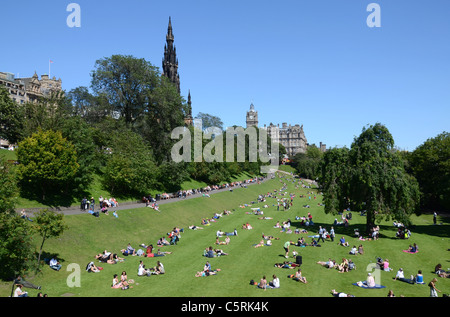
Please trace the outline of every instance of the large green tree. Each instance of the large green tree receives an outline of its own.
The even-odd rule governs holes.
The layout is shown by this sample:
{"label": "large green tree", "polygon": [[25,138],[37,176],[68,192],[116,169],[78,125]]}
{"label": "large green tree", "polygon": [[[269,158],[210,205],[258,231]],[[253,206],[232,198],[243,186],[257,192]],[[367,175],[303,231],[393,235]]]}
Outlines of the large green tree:
{"label": "large green tree", "polygon": [[0,213],[0,278],[6,279],[15,277],[19,274],[25,274],[33,264],[34,254],[34,250],[32,236],[34,230],[31,222],[21,218],[18,214],[12,213]]}
{"label": "large green tree", "polygon": [[15,144],[20,138],[22,134],[23,124],[23,112],[22,114],[23,107],[15,102],[9,97],[9,93],[4,87],[0,87],[0,138],[7,140],[12,144]]}
{"label": "large green tree", "polygon": [[345,147],[343,148],[330,148],[324,155],[320,165],[320,170],[319,183],[323,190],[324,194],[323,200],[325,205],[325,212],[328,213],[336,214],[343,211],[344,209],[349,207],[348,202],[348,196],[350,183],[349,154],[349,149]]}
{"label": "large green tree", "polygon": [[422,196],[422,207],[435,208],[450,210],[450,133],[444,132],[435,137],[427,140],[408,155],[409,166],[413,174],[418,180]]}
{"label": "large green tree", "polygon": [[320,168],[320,164],[323,157],[323,152],[318,148],[314,145],[307,147],[306,153],[298,153],[293,157],[293,161],[292,165],[296,170],[297,173],[302,177],[311,179],[315,179],[319,176]]}
{"label": "large green tree", "polygon": [[[322,171],[321,183],[324,188],[325,212],[340,212],[347,203],[352,209],[361,210],[366,210],[367,230],[374,226],[377,220],[386,219],[396,219],[404,223],[409,223],[409,216],[417,210],[420,198],[417,180],[405,171],[404,163],[400,154],[394,147],[393,137],[384,125],[378,123],[368,127],[364,127],[362,133],[354,139],[347,158],[343,157],[344,151],[337,156],[337,160],[343,160],[340,165],[337,161],[329,161],[328,152],[325,156]],[[331,173],[342,178],[339,182],[333,183],[327,173]]]}
{"label": "large green tree", "polygon": [[144,59],[135,57],[128,55],[112,55],[112,56],[97,60],[92,75],[91,87],[96,95],[105,94],[112,111],[116,111],[117,115],[123,118],[128,126],[132,125],[146,110],[151,103],[151,93],[158,85],[158,73],[157,68]]}
{"label": "large green tree", "polygon": [[111,193],[117,196],[124,196],[129,195],[133,196],[142,195],[148,195],[149,191],[157,186],[158,169],[153,159],[152,151],[139,134],[126,129],[122,130],[110,131],[109,145],[104,150],[106,159],[106,163],[103,174],[103,184],[109,189]]}
{"label": "large green tree", "polygon": [[68,194],[72,188],[73,182],[79,168],[76,151],[73,145],[67,139],[63,138],[61,132],[49,130],[47,131],[40,130],[37,132],[20,142],[17,152],[18,162],[17,171],[22,190],[35,195],[42,201],[46,201],[47,195]]}

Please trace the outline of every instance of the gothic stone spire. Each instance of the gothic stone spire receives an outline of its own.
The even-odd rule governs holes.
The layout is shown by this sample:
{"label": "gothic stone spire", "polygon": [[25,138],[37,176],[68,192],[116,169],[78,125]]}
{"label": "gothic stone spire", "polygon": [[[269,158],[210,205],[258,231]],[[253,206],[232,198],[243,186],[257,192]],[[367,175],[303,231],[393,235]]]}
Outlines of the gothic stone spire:
{"label": "gothic stone spire", "polygon": [[162,62],[162,75],[163,75],[170,79],[171,82],[176,85],[178,93],[180,93],[180,81],[178,71],[178,60],[176,56],[176,47],[173,45],[174,41],[174,37],[172,27],[171,18],[169,17],[168,31],[166,37],[166,43],[164,49],[164,58]]}

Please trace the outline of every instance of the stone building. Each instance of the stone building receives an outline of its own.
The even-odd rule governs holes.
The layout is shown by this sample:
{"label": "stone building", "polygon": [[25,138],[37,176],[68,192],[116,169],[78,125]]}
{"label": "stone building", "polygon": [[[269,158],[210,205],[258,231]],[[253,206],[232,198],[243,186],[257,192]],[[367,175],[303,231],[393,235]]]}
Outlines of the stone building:
{"label": "stone building", "polygon": [[[0,86],[6,88],[9,93],[10,98],[18,104],[23,104],[29,102],[37,102],[39,98],[50,96],[52,92],[58,92],[62,91],[61,80],[54,77],[52,79],[47,75],[42,75],[40,80],[36,72],[32,77],[16,78],[14,74],[6,72],[0,72]],[[7,140],[0,140],[0,148],[9,148],[11,146]]]}
{"label": "stone building", "polygon": [[[268,137],[274,142],[281,144],[285,147],[288,156],[292,156],[298,153],[305,153],[308,145],[303,128],[303,125],[301,126],[297,124],[293,126],[287,123],[283,123],[281,128],[277,125],[270,123],[269,127],[265,125],[263,128],[267,130]],[[258,128],[258,114],[252,102],[249,110],[246,115],[246,128],[253,126]]]}
{"label": "stone building", "polygon": [[282,123],[281,129],[277,123],[276,127],[272,122],[268,127],[264,126],[268,132],[268,136],[271,138],[272,142],[276,142],[283,145],[286,150],[286,154],[289,156],[293,156],[298,153],[305,153],[308,145],[303,128],[303,125],[295,124],[294,126],[290,125],[292,124]]}
{"label": "stone building", "polygon": [[32,77],[19,78],[15,78],[14,74],[5,72],[0,72],[0,85],[7,89],[12,100],[20,104],[28,102],[36,102],[39,98],[50,96],[52,92],[57,92],[62,91],[61,80],[54,77],[51,80],[48,75],[44,74],[39,78],[36,71]]}
{"label": "stone building", "polygon": [[255,111],[253,103],[250,105],[250,109],[251,110],[247,111],[246,120],[246,126],[247,128],[251,126],[258,127],[258,115],[257,111]]}

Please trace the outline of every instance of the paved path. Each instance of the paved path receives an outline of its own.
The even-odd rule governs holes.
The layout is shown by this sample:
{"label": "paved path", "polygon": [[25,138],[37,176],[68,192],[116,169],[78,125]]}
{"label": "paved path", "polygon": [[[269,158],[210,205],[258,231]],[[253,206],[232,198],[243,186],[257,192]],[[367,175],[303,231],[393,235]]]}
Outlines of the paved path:
{"label": "paved path", "polygon": [[[53,210],[59,211],[66,215],[71,215],[89,213],[86,211],[82,211],[80,206],[73,206],[69,207],[58,207],[50,208],[52,207],[30,208],[25,208],[26,211],[29,217],[34,213],[46,208]],[[115,207],[108,208],[108,211],[111,212],[121,210],[125,210],[145,207],[145,203],[136,201],[134,202],[126,202],[120,203],[119,201],[119,206]],[[186,198],[173,198],[157,201],[157,204],[160,206],[164,204],[169,203],[190,199],[202,197],[203,193],[199,193],[187,196]],[[220,189],[211,190],[208,194],[210,195],[230,190],[230,188],[224,188]],[[260,182],[264,182],[273,177],[268,176],[262,179]],[[257,182],[250,183],[244,184],[242,185],[249,186],[259,183]],[[232,189],[236,189],[241,188],[241,185],[232,187]],[[22,209],[17,210],[19,213]],[[98,207],[98,205],[95,206]]]}

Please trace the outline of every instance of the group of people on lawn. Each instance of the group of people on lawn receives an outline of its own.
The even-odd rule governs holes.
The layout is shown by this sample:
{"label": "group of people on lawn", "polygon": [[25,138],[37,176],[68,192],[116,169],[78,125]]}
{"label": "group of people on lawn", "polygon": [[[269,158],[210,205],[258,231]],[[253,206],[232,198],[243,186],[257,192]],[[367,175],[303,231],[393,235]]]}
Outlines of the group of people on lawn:
{"label": "group of people on lawn", "polygon": [[[141,245],[145,250],[133,248],[130,243],[120,251],[123,256],[136,256],[151,257],[164,256],[172,252],[153,251],[153,244]],[[332,259],[316,262],[329,269],[336,268],[341,274],[357,268],[351,259],[343,258],[339,265]],[[179,242],[182,229],[175,227],[171,232],[167,233],[167,237],[161,237],[157,243],[158,247],[175,245]],[[147,276],[165,274],[165,270],[163,265],[159,260],[154,267],[147,269],[141,260],[136,275],[141,276]],[[288,275],[290,279],[307,284],[307,279],[302,274],[300,265],[287,261],[274,266],[281,268],[297,269],[297,273]],[[114,274],[111,288],[129,289],[134,281],[127,278],[127,274],[124,270],[119,279],[118,275]],[[121,262],[125,259],[116,253],[105,251],[94,257],[102,263],[113,264]],[[411,275],[407,280],[401,267],[393,279],[415,284],[424,284],[422,271],[420,269],[415,276]],[[316,237],[323,242],[329,239],[334,242],[335,235],[333,226],[329,232],[320,225],[316,236],[311,236],[313,241],[310,245],[317,246]],[[255,283],[259,289],[280,288],[280,279],[274,274],[271,281],[267,281],[266,276],[262,277],[259,283]],[[196,273],[194,277],[201,277],[215,275],[222,270],[212,268],[208,260],[202,270]],[[220,230],[216,231],[216,244],[230,244],[229,235],[237,235],[236,229],[231,233],[225,233]],[[220,249],[215,249],[211,246],[204,250],[204,257],[213,258],[218,256],[229,255]],[[387,271],[391,271],[389,260],[378,258],[377,262],[378,268]],[[288,241],[284,246],[287,259],[290,245],[303,246],[307,245],[302,237],[295,243]],[[365,251],[361,243],[358,248],[354,245],[349,251],[349,255],[363,255]],[[100,200],[100,206],[118,206],[117,201],[113,198]],[[223,214],[215,213],[211,219],[202,219],[202,225],[209,225],[211,221],[216,222]],[[87,265],[87,272],[99,272],[103,269],[95,265],[93,261]],[[438,276],[448,278],[450,273],[445,271],[440,267],[436,266],[435,271]],[[429,283],[431,296],[437,295],[436,278]],[[50,267],[56,270],[61,270],[61,264],[53,257],[50,262]],[[378,239],[380,230],[378,226],[372,229],[370,235],[374,240]],[[375,282],[372,275],[368,273],[366,283],[368,287],[375,287]],[[265,202],[267,197],[276,197],[277,192],[258,196],[258,201]],[[302,220],[303,225],[307,222],[313,225],[312,216],[309,212]],[[346,247],[351,245],[342,236],[337,244]],[[260,245],[275,238],[263,235]],[[284,233],[290,228],[290,220],[283,223]],[[84,202],[83,206],[92,209],[95,203],[91,198],[91,204]],[[415,244],[410,246],[408,250],[413,253],[419,249]],[[243,225],[243,229],[253,229],[248,222]],[[19,288],[14,296],[25,296]],[[335,296],[340,296],[345,293],[338,293],[334,289],[331,293]],[[345,224],[352,218],[346,215],[344,219]],[[293,196],[291,195],[289,205],[293,205]],[[218,239],[226,235],[224,243]],[[203,229],[198,226],[192,226],[191,229]],[[406,235],[399,234],[398,238],[406,238]],[[404,230],[404,226],[398,225],[399,230]],[[228,210],[225,215],[232,214]],[[278,222],[275,227],[281,227]],[[283,188],[287,187],[285,182]]]}

